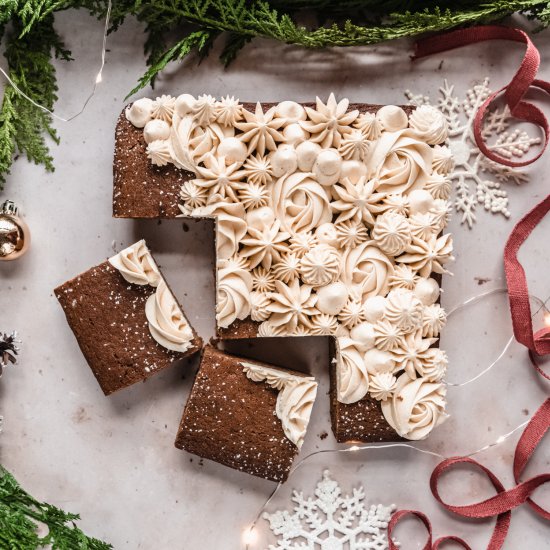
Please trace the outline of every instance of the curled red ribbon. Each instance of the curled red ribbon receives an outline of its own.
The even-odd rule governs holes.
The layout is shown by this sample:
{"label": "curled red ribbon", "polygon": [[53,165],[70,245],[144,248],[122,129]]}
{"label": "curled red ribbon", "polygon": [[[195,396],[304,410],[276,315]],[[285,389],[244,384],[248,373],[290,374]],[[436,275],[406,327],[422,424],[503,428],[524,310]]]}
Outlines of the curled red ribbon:
{"label": "curled red ribbon", "polygon": [[[540,54],[526,33],[519,29],[500,26],[483,26],[458,30],[442,35],[438,35],[420,40],[416,43],[415,53],[412,59],[417,59],[467,45],[489,40],[504,40],[520,42],[526,44],[526,52],[520,67],[509,84],[489,96],[479,108],[474,121],[474,134],[477,145],[482,153],[490,159],[498,163],[511,167],[522,167],[530,164],[542,156],[550,138],[550,127],[544,114],[538,107],[524,100],[524,96],[531,87],[540,89],[550,94],[550,83],[535,78],[540,64]],[[490,106],[502,92],[512,115],[517,119],[537,125],[541,128],[545,136],[544,146],[536,157],[523,161],[512,161],[493,152],[485,143],[482,134],[484,116]]]}
{"label": "curled red ribbon", "polygon": [[[535,78],[541,59],[538,51],[526,33],[518,29],[498,26],[486,26],[468,29],[464,29],[418,41],[414,59],[486,40],[508,40],[525,43],[526,52],[520,67],[510,83],[488,97],[477,112],[474,121],[474,136],[480,151],[491,160],[510,167],[521,167],[532,163],[542,155],[550,139],[550,128],[546,117],[539,108],[525,100],[524,96],[531,87],[540,89],[550,94],[550,83]],[[550,481],[550,473],[540,474],[521,483],[520,477],[535,450],[550,427],[550,399],[547,399],[531,419],[517,444],[513,468],[516,486],[508,491],[490,470],[472,458],[458,457],[446,459],[435,468],[430,479],[430,488],[437,501],[446,509],[460,516],[470,518],[481,518],[498,517],[487,550],[500,550],[506,538],[511,520],[511,510],[526,503],[542,518],[550,521],[550,513],[532,500],[531,495],[540,486]],[[504,250],[504,262],[515,339],[528,349],[533,364],[541,376],[550,380],[550,376],[541,369],[536,362],[536,357],[550,354],[550,328],[544,328],[534,334],[526,275],[517,257],[518,252],[533,230],[550,210],[550,194],[529,212],[517,223],[509,237]],[[533,158],[518,163],[494,153],[485,143],[482,136],[483,118],[489,107],[502,92],[512,115],[516,118],[539,126],[545,134],[544,148]],[[458,506],[445,503],[439,493],[438,483],[441,475],[458,465],[469,464],[479,469],[488,477],[496,491],[497,495],[478,503],[462,506]],[[454,536],[443,537],[432,543],[432,526],[427,516],[418,511],[404,510],[393,515],[388,526],[388,531],[390,550],[398,550],[391,536],[396,526],[404,517],[413,515],[422,521],[428,532],[428,540],[423,550],[437,550],[443,542],[452,541],[470,550],[468,544],[461,538]]]}
{"label": "curled red ribbon", "polygon": [[[496,525],[486,550],[497,550],[501,549],[507,536],[511,520],[511,510],[527,502],[540,517],[550,520],[550,513],[531,500],[532,493],[540,486],[550,482],[550,473],[540,474],[522,482],[520,477],[535,450],[550,427],[550,397],[543,404],[534,415],[525,429],[518,443],[514,459],[514,477],[517,485],[513,489],[506,490],[502,483],[488,468],[471,458],[465,457],[457,457],[446,459],[435,468],[430,479],[430,488],[436,500],[447,510],[462,517],[479,519],[497,516]],[[478,503],[459,506],[446,503],[439,494],[439,481],[441,476],[456,466],[465,464],[473,466],[484,472],[496,490],[496,495]],[[388,527],[389,549],[395,550],[399,548],[393,540],[393,532],[402,519],[408,516],[414,516],[421,520],[428,532],[428,540],[422,550],[437,550],[442,543],[452,541],[461,545],[467,550],[471,550],[470,546],[461,538],[454,536],[441,537],[432,544],[432,528],[429,518],[421,512],[410,510],[403,510],[395,513],[390,520]]]}

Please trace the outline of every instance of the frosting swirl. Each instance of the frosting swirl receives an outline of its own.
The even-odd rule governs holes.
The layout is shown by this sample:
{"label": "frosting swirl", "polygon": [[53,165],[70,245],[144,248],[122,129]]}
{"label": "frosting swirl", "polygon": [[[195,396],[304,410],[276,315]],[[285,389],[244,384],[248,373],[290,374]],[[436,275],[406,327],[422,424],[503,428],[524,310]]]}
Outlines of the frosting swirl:
{"label": "frosting swirl", "polygon": [[407,134],[407,130],[396,132],[384,132],[369,153],[367,161],[368,166],[374,167],[372,176],[376,178],[378,182],[377,191],[389,193],[406,193],[423,187],[431,173],[433,153],[429,145]]}
{"label": "frosting swirl", "polygon": [[165,282],[162,279],[157,288],[155,293],[148,298],[145,307],[146,316],[151,334],[158,343],[169,350],[182,353],[186,351],[190,348],[193,337],[193,333],[188,323],[174,297]]}
{"label": "frosting swirl", "polygon": [[393,274],[394,267],[390,259],[371,241],[368,241],[355,248],[348,250],[344,257],[343,281],[349,285],[357,284],[361,286],[363,299],[372,296],[388,294],[389,284],[388,278]]}
{"label": "frosting swirl", "polygon": [[439,110],[432,106],[428,105],[421,105],[415,109],[409,118],[409,124],[419,138],[431,145],[440,144],[446,140],[448,136],[448,129],[447,122],[444,116]]}
{"label": "frosting swirl", "polygon": [[281,220],[285,230],[292,234],[300,232],[308,232],[325,223],[333,221],[327,190],[311,178],[311,174],[297,172],[289,176],[281,178],[275,183],[272,193],[272,202],[277,218]]}
{"label": "frosting swirl", "polygon": [[403,252],[411,240],[411,230],[408,220],[403,215],[390,211],[378,216],[375,222],[372,234],[373,238],[381,250],[390,256],[394,256]]}
{"label": "frosting swirl", "polygon": [[357,402],[365,396],[369,389],[369,377],[363,357],[356,347],[355,343],[352,339],[345,337],[338,337],[337,342],[336,371],[337,385],[337,399],[342,403],[349,404]]}
{"label": "frosting swirl", "polygon": [[155,287],[159,286],[162,278],[154,260],[143,239],[133,245],[123,250],[119,253],[109,259],[109,263],[118,270],[125,280],[131,283],[139,285],[149,285]]}
{"label": "frosting swirl", "polygon": [[223,260],[219,262],[217,274],[217,283],[216,318],[219,326],[223,328],[227,328],[237,319],[244,319],[250,314],[251,310],[252,275],[247,271]]}
{"label": "frosting swirl", "polygon": [[264,381],[271,387],[278,390],[275,412],[282,425],[286,437],[300,450],[303,443],[317,391],[317,383],[313,377],[301,376],[294,375],[279,369],[272,368],[261,365],[242,362],[241,364],[247,377],[254,382],[260,382]]}
{"label": "frosting swirl", "polygon": [[410,440],[420,440],[426,438],[433,429],[443,423],[449,417],[445,412],[446,400],[445,402],[446,389],[442,384],[429,382],[422,378],[412,379],[406,374],[402,374],[399,378],[392,398],[382,402],[382,411],[386,420],[400,436]]}

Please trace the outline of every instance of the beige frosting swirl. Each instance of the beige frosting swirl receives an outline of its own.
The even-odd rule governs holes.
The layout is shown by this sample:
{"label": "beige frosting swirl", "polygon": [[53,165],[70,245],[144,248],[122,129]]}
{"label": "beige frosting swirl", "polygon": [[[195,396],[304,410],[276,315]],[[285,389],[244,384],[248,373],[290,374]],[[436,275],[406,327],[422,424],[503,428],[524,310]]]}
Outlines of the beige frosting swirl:
{"label": "beige frosting swirl", "polygon": [[411,230],[407,218],[396,212],[389,211],[380,215],[376,219],[372,234],[374,240],[382,251],[391,256],[395,256],[402,253],[411,241]]}
{"label": "beige frosting swirl", "polygon": [[293,375],[281,370],[260,365],[242,362],[243,369],[247,377],[256,383],[264,381],[279,392],[277,398],[275,412],[282,425],[286,437],[300,449],[303,443],[317,391],[317,383],[313,377]]}
{"label": "beige frosting swirl", "polygon": [[389,287],[389,278],[393,273],[394,268],[390,259],[371,241],[368,241],[355,248],[347,251],[344,257],[344,263],[342,279],[346,284],[350,285],[357,284],[361,286],[363,298],[367,298],[371,296],[382,295],[387,294]]}
{"label": "beige frosting swirl", "polygon": [[390,193],[406,193],[423,187],[431,173],[433,153],[429,145],[407,134],[407,130],[402,131],[384,133],[370,150],[367,159],[367,166],[373,167],[371,176],[378,180],[377,192]]}
{"label": "beige frosting swirl", "polygon": [[404,331],[409,332],[417,329],[422,326],[423,314],[423,306],[419,299],[415,296],[413,292],[405,289],[396,289],[391,291],[387,297],[385,313],[386,319]]}
{"label": "beige frosting swirl", "polygon": [[218,263],[217,280],[217,284],[216,317],[218,325],[223,328],[227,328],[237,319],[243,320],[250,314],[251,308],[252,276],[248,271],[226,261],[223,260]]}
{"label": "beige frosting swirl", "polygon": [[158,286],[162,279],[159,270],[148,249],[144,240],[141,240],[109,259],[109,263],[119,271],[125,280],[131,283],[139,285],[149,285],[154,287]]}
{"label": "beige frosting swirl", "polygon": [[410,440],[420,440],[426,438],[432,430],[446,420],[448,416],[445,412],[446,403],[445,399],[446,389],[442,384],[429,382],[423,378],[411,379],[405,372],[399,378],[392,398],[382,402],[382,411],[386,420],[400,436]]}
{"label": "beige frosting swirl", "polygon": [[386,372],[382,373],[377,373],[370,378],[370,395],[375,399],[379,401],[385,401],[392,395],[395,390],[397,383],[396,377],[390,372]]}
{"label": "beige frosting swirl", "polygon": [[193,333],[188,323],[174,297],[164,281],[162,280],[159,284],[155,293],[148,298],[145,307],[146,316],[151,334],[158,343],[169,350],[182,353],[188,350],[193,339]]}
{"label": "beige frosting swirl", "polygon": [[336,280],[340,272],[341,266],[341,261],[340,256],[337,250],[331,246],[324,244],[320,244],[311,249],[300,261],[300,270],[303,281],[307,284],[317,287],[324,286]]}
{"label": "beige frosting swirl", "polygon": [[289,176],[279,179],[273,187],[272,200],[277,218],[281,220],[285,231],[292,233],[311,231],[317,227],[332,220],[332,215],[327,190],[312,179],[311,174],[298,172]]}
{"label": "beige frosting swirl", "polygon": [[369,389],[369,377],[363,357],[356,346],[354,340],[346,337],[338,337],[337,342],[336,371],[337,385],[337,399],[342,403],[348,404],[357,402],[365,396]]}
{"label": "beige frosting swirl", "polygon": [[241,203],[217,202],[217,203],[193,210],[193,216],[198,217],[216,217],[216,244],[217,254],[219,259],[227,259],[233,256],[237,251],[241,240],[247,232],[247,224],[245,220],[245,211],[244,207]]}
{"label": "beige frosting swirl", "polygon": [[415,109],[409,118],[409,124],[419,138],[431,145],[441,144],[448,138],[448,127],[447,122],[443,113],[434,107],[429,105],[421,105]]}

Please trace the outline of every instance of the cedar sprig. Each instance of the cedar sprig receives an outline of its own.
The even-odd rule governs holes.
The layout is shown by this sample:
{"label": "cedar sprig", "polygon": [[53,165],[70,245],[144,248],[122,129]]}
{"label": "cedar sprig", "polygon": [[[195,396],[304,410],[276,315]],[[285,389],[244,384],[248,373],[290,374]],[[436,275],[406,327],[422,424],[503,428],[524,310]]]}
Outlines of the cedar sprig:
{"label": "cedar sprig", "polygon": [[[144,47],[148,68],[129,96],[148,85],[154,85],[157,75],[173,62],[181,61],[194,54],[199,60],[208,54],[217,39],[225,40],[219,59],[226,65],[233,61],[245,45],[258,36],[310,48],[361,46],[406,37],[416,37],[427,32],[438,32],[464,26],[498,21],[516,12],[538,21],[541,29],[550,25],[550,0],[377,0],[113,0],[110,32],[116,31],[129,15],[142,22],[147,36]],[[31,98],[50,109],[57,99],[57,86],[52,61],[54,57],[69,60],[70,54],[55,31],[53,16],[58,10],[81,9],[99,18],[105,18],[109,0],[0,0],[0,40],[7,27],[11,29],[7,37],[5,54],[11,79]],[[50,114],[32,105],[7,84],[0,111],[0,190],[15,156],[22,154],[32,161],[53,170],[53,161],[48,149],[47,138],[57,141]],[[318,23],[306,27],[301,22],[304,10],[316,17]]]}
{"label": "cedar sprig", "polygon": [[[38,501],[23,489],[12,475],[0,464],[0,550],[32,550],[48,547],[54,550],[107,550],[112,549],[111,545],[87,535],[75,524],[80,519],[79,515],[66,512],[50,504]],[[47,527],[47,533],[41,537],[39,533],[39,526]]]}

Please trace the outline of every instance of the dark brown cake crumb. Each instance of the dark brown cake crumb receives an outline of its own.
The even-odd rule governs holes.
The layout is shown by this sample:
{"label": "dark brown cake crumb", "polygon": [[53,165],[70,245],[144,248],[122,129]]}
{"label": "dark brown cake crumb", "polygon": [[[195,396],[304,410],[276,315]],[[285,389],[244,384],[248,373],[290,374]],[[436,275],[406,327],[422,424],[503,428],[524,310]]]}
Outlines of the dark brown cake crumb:
{"label": "dark brown cake crumb", "polygon": [[[278,482],[286,480],[298,448],[285,435],[281,422],[274,413],[278,392],[263,382],[255,382],[246,377],[241,361],[273,368],[277,367],[227,354],[210,346],[205,346],[199,369],[188,401],[185,408],[175,443],[176,447],[244,472]],[[300,373],[292,372],[295,376],[307,376]]]}
{"label": "dark brown cake crumb", "polygon": [[175,361],[197,352],[202,346],[202,341],[195,332],[191,347],[187,352],[181,353],[168,350],[156,342],[150,333],[145,312],[145,303],[156,289],[148,285],[137,285],[128,283],[111,263],[107,261],[54,289],[55,294],[65,313],[67,321],[75,336],[85,358],[105,395],[109,394],[148,378],[171,364]]}

